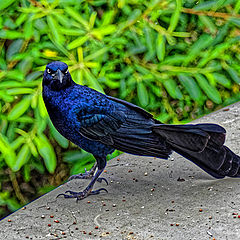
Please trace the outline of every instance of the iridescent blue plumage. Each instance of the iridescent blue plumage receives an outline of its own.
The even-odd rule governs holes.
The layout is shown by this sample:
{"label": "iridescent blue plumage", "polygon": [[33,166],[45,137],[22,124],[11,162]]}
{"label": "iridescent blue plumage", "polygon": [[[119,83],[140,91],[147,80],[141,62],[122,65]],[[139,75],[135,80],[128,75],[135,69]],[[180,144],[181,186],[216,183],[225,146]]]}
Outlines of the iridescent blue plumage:
{"label": "iridescent blue plumage", "polygon": [[[102,189],[94,191],[92,189],[96,180],[101,181],[100,175],[106,164],[106,156],[111,153],[116,149],[136,155],[152,156],[167,159],[173,150],[179,153],[192,161],[213,176],[219,178],[226,176],[240,176],[239,170],[240,158],[223,145],[225,140],[225,129],[215,124],[179,125],[165,125],[154,119],[151,114],[139,107],[125,101],[105,95],[87,87],[76,84],[72,79],[66,64],[61,62],[52,62],[46,66],[43,79],[43,98],[50,117],[55,127],[61,134],[84,150],[93,154],[96,159],[97,165],[97,171],[94,176],[95,166],[89,174],[82,175],[82,177],[93,177],[87,188],[82,192],[69,192],[69,195],[63,194],[65,198],[72,197],[80,199],[92,194],[98,194]],[[72,178],[82,178],[79,175]]]}

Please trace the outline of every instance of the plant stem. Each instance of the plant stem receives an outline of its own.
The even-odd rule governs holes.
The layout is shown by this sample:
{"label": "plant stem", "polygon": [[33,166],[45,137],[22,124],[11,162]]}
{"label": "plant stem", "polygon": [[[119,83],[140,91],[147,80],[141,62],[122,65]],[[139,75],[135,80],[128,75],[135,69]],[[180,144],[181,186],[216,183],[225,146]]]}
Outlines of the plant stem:
{"label": "plant stem", "polygon": [[9,174],[12,184],[13,188],[18,199],[20,200],[21,204],[26,204],[26,201],[22,193],[21,192],[19,185],[17,181],[15,173],[10,170],[9,169]]}
{"label": "plant stem", "polygon": [[240,18],[240,15],[238,14],[231,14],[219,12],[211,11],[203,11],[185,8],[182,8],[181,10],[182,12],[196,15],[203,16],[207,16],[214,17],[223,18],[227,20],[227,19],[232,17],[239,18]]}

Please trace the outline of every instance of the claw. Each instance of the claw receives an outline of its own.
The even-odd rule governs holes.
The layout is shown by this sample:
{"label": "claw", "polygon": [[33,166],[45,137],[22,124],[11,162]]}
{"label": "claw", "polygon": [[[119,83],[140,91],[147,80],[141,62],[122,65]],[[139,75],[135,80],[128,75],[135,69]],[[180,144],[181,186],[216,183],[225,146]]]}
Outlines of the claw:
{"label": "claw", "polygon": [[72,195],[77,194],[79,193],[77,192],[76,192],[68,190],[69,191],[64,192],[67,193],[68,193]]}
{"label": "claw", "polygon": [[97,180],[100,184],[102,181],[106,181],[104,182],[108,185],[109,184],[107,180],[104,178],[99,178]]}
{"label": "claw", "polygon": [[[104,191],[108,193],[108,192],[105,188],[101,188],[97,190],[92,190],[95,183],[97,181],[101,183],[103,180],[108,186],[108,181],[104,178],[99,178],[100,175],[104,169],[106,165],[106,158],[104,157],[95,157],[97,161],[97,164],[94,165],[90,171],[86,171],[86,169],[85,168],[85,173],[74,175],[69,178],[69,180],[76,179],[76,178],[83,179],[91,178],[91,181],[85,189],[81,192],[66,191],[65,194],[60,194],[56,197],[63,196],[65,197],[63,198],[76,198],[77,201],[85,198],[90,195],[96,195],[101,193],[101,191]],[[98,169],[95,175],[94,173],[95,171],[98,166]]]}
{"label": "claw", "polygon": [[[77,202],[79,200],[81,200],[85,198],[90,195],[95,195],[100,194],[101,191],[105,191],[107,194],[108,192],[105,188],[101,188],[93,191],[85,189],[83,192],[76,192],[70,191],[66,191],[64,195],[63,193],[57,195],[57,197],[62,196],[64,196],[64,198],[76,198]],[[68,192],[69,194],[69,195],[67,194]]]}
{"label": "claw", "polygon": [[106,191],[104,192],[108,193],[107,189],[103,188],[100,188],[100,189],[92,191],[91,191],[89,195],[95,195],[100,194],[101,191]]}
{"label": "claw", "polygon": [[60,196],[64,196],[64,198],[72,198],[73,196],[74,195],[69,195],[61,193],[62,194],[58,194],[56,198],[58,198]]}

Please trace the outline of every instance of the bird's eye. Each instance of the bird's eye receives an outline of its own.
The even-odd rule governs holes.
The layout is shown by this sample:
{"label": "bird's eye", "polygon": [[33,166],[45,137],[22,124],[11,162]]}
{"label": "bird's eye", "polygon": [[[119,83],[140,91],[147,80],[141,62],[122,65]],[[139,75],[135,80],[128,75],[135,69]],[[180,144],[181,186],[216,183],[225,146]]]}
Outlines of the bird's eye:
{"label": "bird's eye", "polygon": [[69,71],[68,68],[65,72],[66,75]]}
{"label": "bird's eye", "polygon": [[48,67],[47,72],[49,75],[51,72],[51,71]]}

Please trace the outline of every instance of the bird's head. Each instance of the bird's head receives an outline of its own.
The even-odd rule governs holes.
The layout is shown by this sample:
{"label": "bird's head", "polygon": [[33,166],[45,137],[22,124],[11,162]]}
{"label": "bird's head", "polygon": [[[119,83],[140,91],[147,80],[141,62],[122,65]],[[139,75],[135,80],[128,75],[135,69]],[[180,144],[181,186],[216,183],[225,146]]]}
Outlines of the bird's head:
{"label": "bird's head", "polygon": [[44,72],[43,79],[43,85],[47,86],[48,85],[53,90],[60,90],[65,88],[71,85],[73,82],[71,78],[71,76],[68,70],[68,65],[64,63],[59,61],[55,61],[55,62],[48,63]]}

